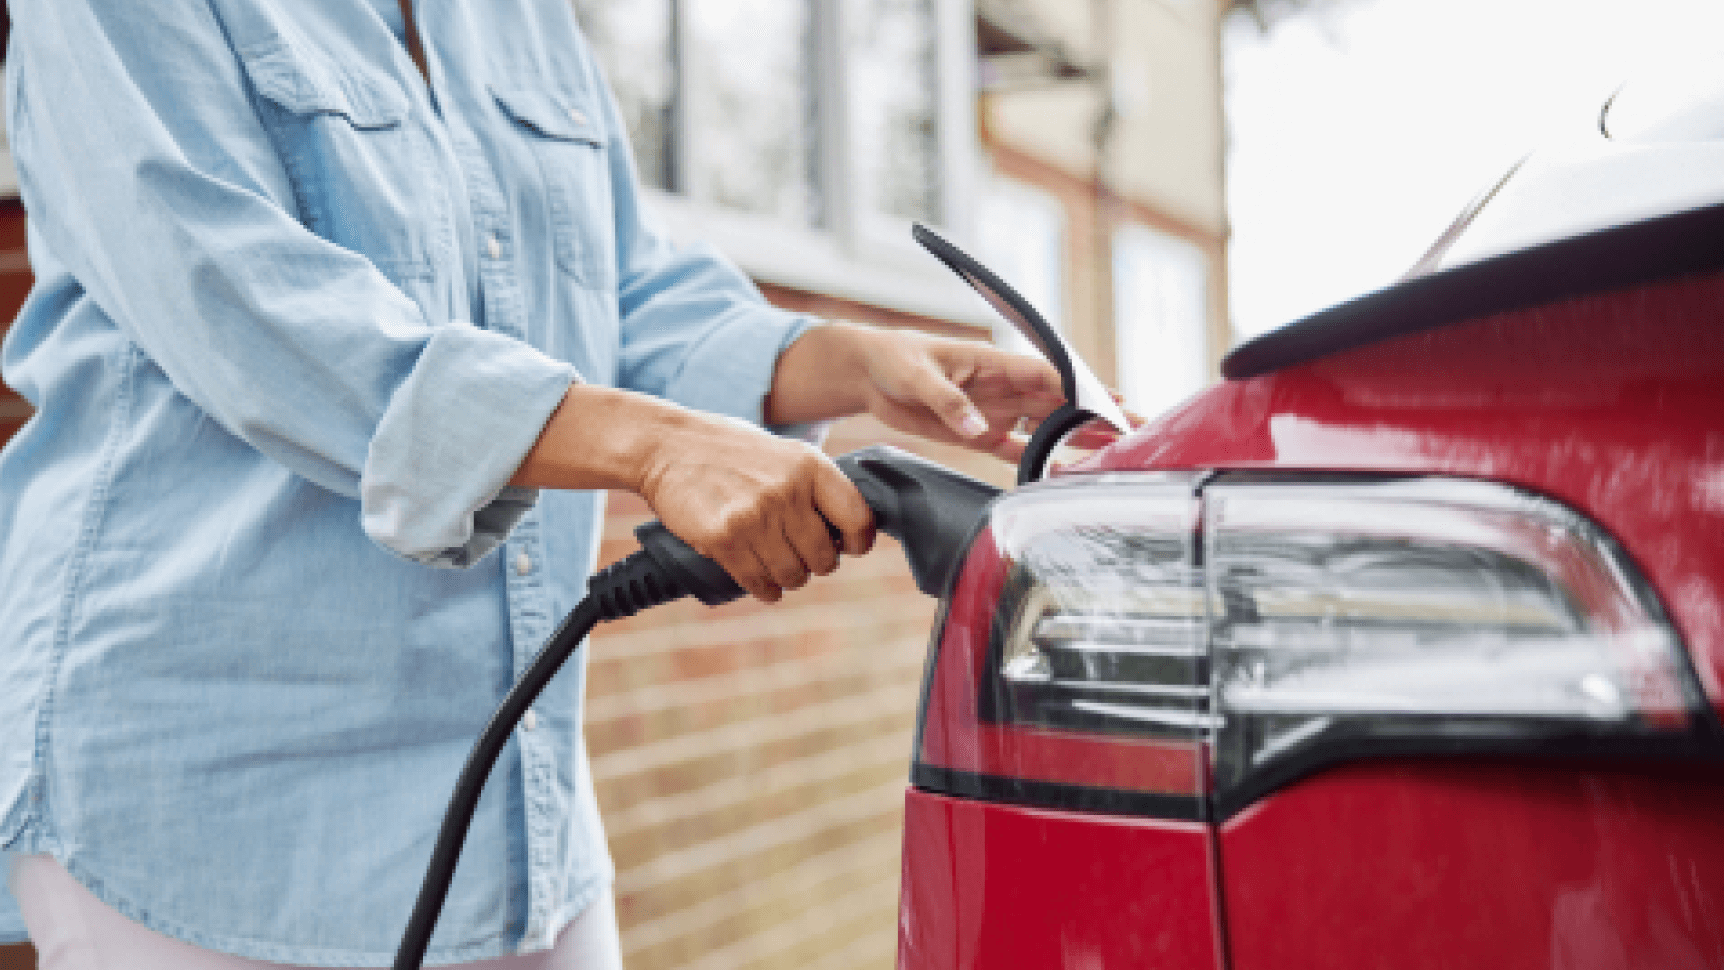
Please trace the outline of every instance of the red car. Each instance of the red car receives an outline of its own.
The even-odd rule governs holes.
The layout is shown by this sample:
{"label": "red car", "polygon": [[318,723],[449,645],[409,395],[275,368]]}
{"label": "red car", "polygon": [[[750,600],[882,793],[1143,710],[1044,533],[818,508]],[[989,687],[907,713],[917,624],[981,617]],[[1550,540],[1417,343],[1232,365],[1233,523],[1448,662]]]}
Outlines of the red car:
{"label": "red car", "polygon": [[[1225,360],[1225,382],[1064,472],[1001,497],[989,510],[951,584],[930,657],[906,808],[899,960],[900,970],[1432,968],[1724,968],[1724,282],[1724,96],[1695,110],[1630,112],[1626,95],[1608,109],[1596,144],[1563,155],[1531,157],[1463,217],[1408,279],[1244,344]],[[1062,361],[1057,340],[1005,286],[955,252],[939,253]],[[1082,362],[1063,362],[1080,408]]]}

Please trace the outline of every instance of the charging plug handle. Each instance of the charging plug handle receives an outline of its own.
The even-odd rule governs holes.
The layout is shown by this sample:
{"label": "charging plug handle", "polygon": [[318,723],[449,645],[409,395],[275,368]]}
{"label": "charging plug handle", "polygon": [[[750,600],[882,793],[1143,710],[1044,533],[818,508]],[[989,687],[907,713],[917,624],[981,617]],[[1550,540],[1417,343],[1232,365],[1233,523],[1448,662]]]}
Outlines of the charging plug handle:
{"label": "charging plug handle", "polygon": [[[835,463],[853,482],[873,512],[877,529],[900,541],[917,588],[928,596],[939,596],[973,532],[974,524],[1000,489],[894,447],[879,444],[854,451],[838,458]],[[700,555],[656,520],[636,528],[636,536],[653,568],[651,575],[668,579],[664,592],[677,591],[671,596],[692,595],[710,607],[742,597],[744,590],[712,560]],[[664,601],[659,595],[641,599],[628,613]],[[606,584],[593,583],[595,590]]]}
{"label": "charging plug handle", "polygon": [[914,580],[921,593],[939,597],[973,533],[976,522],[1001,489],[894,447],[879,445],[856,450],[837,459],[837,466],[852,480],[874,513],[877,528],[900,542]]}

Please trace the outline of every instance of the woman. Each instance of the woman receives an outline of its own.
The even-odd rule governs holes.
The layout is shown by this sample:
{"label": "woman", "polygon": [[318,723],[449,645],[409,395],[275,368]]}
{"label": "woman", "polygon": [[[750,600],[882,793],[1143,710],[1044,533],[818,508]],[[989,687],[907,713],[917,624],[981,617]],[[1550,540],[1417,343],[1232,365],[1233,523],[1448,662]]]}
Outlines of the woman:
{"label": "woman", "polygon": [[[481,720],[582,591],[595,557],[602,488],[634,490],[673,529],[768,603],[838,564],[828,521],[853,555],[871,543],[870,514],[852,487],[805,439],[809,424],[866,409],[896,427],[1014,457],[1006,429],[1057,404],[1057,378],[1046,365],[971,344],[825,324],[769,308],[733,268],[706,250],[674,250],[644,221],[621,123],[563,0],[367,0],[16,0],[7,99],[38,284],[6,343],[5,374],[39,409],[0,459],[0,844],[16,856],[11,879],[45,966],[376,966],[390,961],[450,783]],[[484,800],[427,962],[513,966],[616,966],[608,862],[579,733],[583,671],[573,664],[544,696]]]}

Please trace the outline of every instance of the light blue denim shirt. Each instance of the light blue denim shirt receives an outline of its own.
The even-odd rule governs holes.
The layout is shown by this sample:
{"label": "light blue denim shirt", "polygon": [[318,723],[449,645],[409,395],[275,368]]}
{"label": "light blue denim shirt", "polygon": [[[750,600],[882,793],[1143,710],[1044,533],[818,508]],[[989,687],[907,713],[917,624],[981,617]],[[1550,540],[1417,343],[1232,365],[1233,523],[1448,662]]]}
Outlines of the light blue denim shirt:
{"label": "light blue denim shirt", "polygon": [[[4,346],[4,375],[39,411],[0,454],[0,848],[50,853],[110,905],[152,928],[201,946],[270,961],[312,965],[388,964],[459,766],[488,713],[582,591],[595,559],[602,496],[504,487],[571,381],[620,386],[758,422],[776,357],[811,321],[772,309],[734,268],[704,249],[674,249],[645,223],[619,117],[564,0],[417,0],[433,91],[371,0],[13,0],[7,117],[20,169],[37,285]],[[611,872],[580,734],[583,669],[574,662],[548,690],[487,789],[428,961],[463,961],[540,948],[607,885]]]}

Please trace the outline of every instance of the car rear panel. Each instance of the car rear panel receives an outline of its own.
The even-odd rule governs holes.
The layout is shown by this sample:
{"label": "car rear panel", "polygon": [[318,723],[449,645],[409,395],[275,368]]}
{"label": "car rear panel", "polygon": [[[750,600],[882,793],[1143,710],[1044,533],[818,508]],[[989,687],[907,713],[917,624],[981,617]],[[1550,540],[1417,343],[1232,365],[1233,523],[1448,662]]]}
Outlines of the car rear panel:
{"label": "car rear panel", "polygon": [[906,798],[904,867],[898,966],[903,970],[997,970],[1025,968],[1216,970],[1219,966],[1211,886],[1209,827],[1201,823],[1023,807],[945,796],[912,789]]}
{"label": "car rear panel", "polygon": [[1360,762],[1331,769],[1271,796],[1222,825],[1221,850],[1233,970],[1309,970],[1384,966],[1407,970],[1465,967],[1522,968],[1724,967],[1724,849],[1717,813],[1724,787],[1717,769],[1690,766],[1444,759]]}

